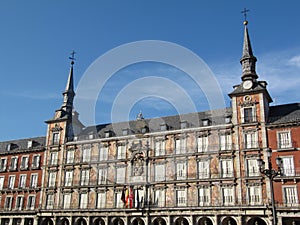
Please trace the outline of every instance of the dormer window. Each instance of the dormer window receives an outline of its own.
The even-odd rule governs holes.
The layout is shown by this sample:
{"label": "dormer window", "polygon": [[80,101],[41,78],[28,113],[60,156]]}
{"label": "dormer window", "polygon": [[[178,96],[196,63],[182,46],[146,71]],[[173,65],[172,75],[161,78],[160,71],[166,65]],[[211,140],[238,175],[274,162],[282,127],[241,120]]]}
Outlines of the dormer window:
{"label": "dormer window", "polygon": [[13,144],[9,144],[6,146],[6,150],[9,151],[11,150],[11,145]]}
{"label": "dormer window", "polygon": [[148,130],[148,128],[147,127],[143,127],[141,130],[141,131],[143,134],[147,132]]}
{"label": "dormer window", "polygon": [[232,117],[228,116],[226,117],[225,118],[225,123],[227,124],[231,123],[231,118]]}
{"label": "dormer window", "polygon": [[166,131],[167,130],[167,126],[164,122],[164,124],[160,124],[160,130],[162,131]]}
{"label": "dormer window", "polygon": [[32,148],[33,146],[33,142],[34,141],[30,140],[27,142],[27,148]]}
{"label": "dormer window", "polygon": [[126,128],[127,129],[123,129],[122,132],[123,135],[128,135],[129,134],[129,130]]}
{"label": "dormer window", "polygon": [[88,135],[88,137],[90,140],[94,138],[94,133],[93,135],[92,133]]}
{"label": "dormer window", "polygon": [[203,119],[202,122],[203,127],[204,126],[208,126],[209,124],[209,119]]}
{"label": "dormer window", "polygon": [[108,138],[112,136],[112,132],[110,131],[105,131],[105,138]]}
{"label": "dormer window", "polygon": [[187,127],[187,121],[181,121],[180,125],[181,127],[181,129],[186,129]]}

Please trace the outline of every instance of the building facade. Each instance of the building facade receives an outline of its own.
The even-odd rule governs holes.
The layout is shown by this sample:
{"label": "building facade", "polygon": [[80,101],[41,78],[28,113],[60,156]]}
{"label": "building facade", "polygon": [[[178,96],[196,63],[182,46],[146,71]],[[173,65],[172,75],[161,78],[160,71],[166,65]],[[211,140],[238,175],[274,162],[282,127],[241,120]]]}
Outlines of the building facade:
{"label": "building facade", "polygon": [[[229,95],[231,99],[231,107],[223,109],[150,119],[145,119],[141,112],[134,121],[85,127],[79,122],[78,115],[73,109],[73,102],[75,95],[73,80],[73,61],[72,61],[62,105],[55,113],[53,118],[47,121],[48,126],[43,153],[42,182],[38,193],[41,198],[33,213],[34,217],[33,224],[50,225],[174,225],[238,225],[242,224],[253,225],[289,225],[300,224],[299,186],[299,169],[300,113],[300,103],[270,106],[272,99],[267,89],[267,81],[260,81],[256,71],[256,58],[253,54],[246,21],[245,22],[243,52],[241,60],[242,70],[241,81]],[[1,224],[15,223],[4,213],[1,217]],[[2,207],[11,206],[3,202],[11,192],[4,190],[2,194]],[[13,197],[11,208],[18,208],[20,199]],[[263,174],[267,171],[272,172],[272,180]],[[19,158],[23,158],[25,153],[20,153]],[[6,177],[14,175],[8,171]],[[275,161],[280,162],[278,169]],[[12,154],[3,150],[3,154]],[[265,166],[259,164],[263,161]]]}

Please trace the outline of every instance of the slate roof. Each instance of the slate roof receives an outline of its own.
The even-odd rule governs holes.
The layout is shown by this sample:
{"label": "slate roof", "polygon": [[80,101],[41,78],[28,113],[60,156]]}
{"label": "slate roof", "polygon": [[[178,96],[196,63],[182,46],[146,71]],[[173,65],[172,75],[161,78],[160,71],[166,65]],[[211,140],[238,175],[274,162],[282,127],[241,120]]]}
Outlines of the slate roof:
{"label": "slate roof", "polygon": [[291,104],[287,104],[275,106],[271,106],[269,110],[268,124],[272,125],[279,124],[296,123],[300,123],[300,103],[293,103]]}
{"label": "slate roof", "polygon": [[213,110],[186,114],[170,116],[149,119],[135,120],[124,122],[103,124],[94,126],[90,126],[83,129],[81,133],[77,135],[78,139],[76,140],[83,140],[88,139],[88,135],[93,135],[93,138],[98,138],[105,137],[105,132],[111,132],[111,136],[123,136],[123,129],[128,129],[130,134],[137,134],[141,133],[142,128],[146,128],[148,132],[157,132],[161,131],[160,125],[166,124],[168,130],[176,130],[181,129],[181,122],[187,122],[187,128],[192,128],[199,127],[203,126],[203,120],[208,120],[210,125],[216,125],[225,124],[225,117],[231,117],[232,112],[230,107],[225,109]]}
{"label": "slate roof", "polygon": [[[45,145],[46,137],[36,137],[32,138],[22,139],[16,140],[12,140],[8,141],[0,142],[0,153],[5,153],[18,151],[31,150],[35,150],[43,148]],[[32,147],[30,148],[28,148],[28,141],[32,141]],[[8,146],[10,145],[9,152],[8,150]]]}

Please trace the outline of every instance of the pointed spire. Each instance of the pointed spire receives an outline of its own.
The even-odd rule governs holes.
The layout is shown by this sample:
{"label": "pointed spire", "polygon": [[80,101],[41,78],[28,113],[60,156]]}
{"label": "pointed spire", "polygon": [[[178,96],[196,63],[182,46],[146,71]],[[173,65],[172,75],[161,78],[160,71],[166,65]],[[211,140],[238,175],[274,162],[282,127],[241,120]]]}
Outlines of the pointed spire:
{"label": "pointed spire", "polygon": [[73,67],[75,58],[74,57],[75,53],[74,50],[71,54],[71,57],[68,58],[71,59],[71,65],[69,74],[68,79],[66,86],[66,88],[64,92],[63,91],[64,100],[61,108],[66,111],[66,112],[71,113],[73,108],[73,101],[75,94],[74,88],[73,73]]}
{"label": "pointed spire", "polygon": [[246,19],[244,22],[245,27],[244,32],[244,33],[243,54],[241,59],[240,62],[242,66],[242,77],[241,77],[243,81],[246,80],[251,80],[255,81],[258,77],[258,75],[256,73],[256,62],[257,60],[253,53],[250,40],[247,26],[248,22]]}

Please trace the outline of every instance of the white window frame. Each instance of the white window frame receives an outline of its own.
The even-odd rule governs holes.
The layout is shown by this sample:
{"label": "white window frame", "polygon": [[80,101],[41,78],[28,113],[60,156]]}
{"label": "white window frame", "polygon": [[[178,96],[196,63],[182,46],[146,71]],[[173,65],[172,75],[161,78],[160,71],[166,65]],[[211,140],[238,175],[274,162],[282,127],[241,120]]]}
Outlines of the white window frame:
{"label": "white window frame", "polygon": [[294,157],[292,156],[283,156],[281,157],[282,161],[282,166],[281,171],[282,169],[283,176],[295,176],[295,168]]}
{"label": "white window frame", "polygon": [[176,179],[179,180],[183,180],[187,179],[187,163],[183,161],[184,162],[176,162]]}
{"label": "white window frame", "polygon": [[50,165],[57,165],[58,163],[58,152],[56,151],[52,152],[50,154]]}
{"label": "white window frame", "polygon": [[178,154],[185,154],[187,152],[187,148],[186,144],[187,140],[186,137],[179,137],[181,138],[176,138],[175,141],[175,153]]}
{"label": "white window frame", "polygon": [[34,156],[33,154],[32,161],[32,168],[34,168],[35,169],[40,167],[40,155],[39,154],[35,154]]}
{"label": "white window frame", "polygon": [[116,192],[115,193],[114,199],[115,207],[116,208],[123,208],[124,206],[124,204],[122,200],[121,201],[122,192],[120,191]]}
{"label": "white window frame", "polygon": [[261,186],[248,186],[248,203],[251,205],[261,205],[262,203],[262,191]]}
{"label": "white window frame", "polygon": [[4,176],[0,176],[0,190],[2,190],[4,186],[5,177]]}
{"label": "white window frame", "polygon": [[208,178],[210,177],[210,160],[208,159],[204,160],[202,160],[198,161],[198,177],[199,179]]}
{"label": "white window frame", "polygon": [[88,192],[83,192],[85,193],[80,193],[80,197],[79,201],[80,203],[79,208],[82,209],[87,209],[88,207],[89,196]]}
{"label": "white window frame", "polygon": [[257,161],[259,159],[255,158],[247,158],[246,160],[247,166],[246,164],[247,168],[246,166],[247,170],[247,173],[248,177],[252,177],[259,176],[260,174],[260,173]]}
{"label": "white window frame", "polygon": [[60,133],[58,132],[53,132],[52,135],[52,145],[59,145],[60,139]]}
{"label": "white window frame", "polygon": [[206,135],[204,136],[199,136],[197,139],[197,151],[200,152],[207,152],[208,150],[208,136]]}
{"label": "white window frame", "polygon": [[97,195],[97,203],[96,205],[98,209],[101,208],[105,208],[106,204],[106,192],[98,192]]}
{"label": "white window frame", "polygon": [[228,205],[233,205],[235,204],[235,200],[234,187],[222,187],[222,200],[223,204],[227,206]]}
{"label": "white window frame", "polygon": [[4,209],[5,208],[7,210],[11,210],[12,209],[12,205],[13,197],[12,195],[7,195],[5,199]]}
{"label": "white window frame", "polygon": [[108,160],[108,153],[109,149],[108,146],[104,146],[102,144],[99,148],[99,161],[104,161]]}
{"label": "white window frame", "polygon": [[48,175],[49,173],[48,182],[48,187],[55,187],[56,181],[56,172],[54,171],[49,171]]}
{"label": "white window frame", "polygon": [[286,206],[298,206],[299,204],[299,199],[298,195],[297,186],[295,185],[284,185],[286,186],[282,186],[283,199]]}
{"label": "white window frame", "polygon": [[157,181],[165,181],[166,179],[165,169],[166,167],[164,163],[163,164],[159,163],[161,164],[154,164],[154,180]]}
{"label": "white window frame", "polygon": [[28,169],[29,156],[22,156],[21,158],[21,162],[20,169],[25,169],[23,170]]}
{"label": "white window frame", "polygon": [[285,149],[292,148],[292,144],[291,131],[289,130],[281,130],[283,131],[278,131],[277,134],[278,149]]}
{"label": "white window frame", "polygon": [[161,156],[165,155],[165,140],[155,140],[155,153],[154,151],[155,156]]}
{"label": "white window frame", "polygon": [[82,169],[81,172],[81,179],[80,181],[81,185],[89,185],[90,171],[89,169]]}
{"label": "white window frame", "polygon": [[118,145],[117,148],[117,159],[125,159],[126,157],[126,146],[122,144],[120,145]]}
{"label": "white window frame", "polygon": [[246,132],[244,135],[244,139],[245,141],[244,140],[245,149],[249,149],[258,148],[258,132],[256,131],[252,131],[250,132]]}
{"label": "white window frame", "polygon": [[72,186],[73,182],[73,171],[71,170],[66,170],[65,173],[65,180],[64,185],[67,186]]}
{"label": "white window frame", "polygon": [[18,187],[21,188],[25,188],[26,186],[26,181],[27,175],[25,174],[20,174],[19,179],[19,183]]}
{"label": "white window frame", "polygon": [[[37,188],[38,180],[38,173],[33,173],[32,175],[31,173],[30,182],[30,187],[33,188]],[[55,178],[54,180],[54,185],[55,183]]]}
{"label": "white window frame", "polygon": [[220,160],[221,168],[221,177],[224,178],[233,177],[234,172],[233,169],[233,160],[231,159],[222,159]]}
{"label": "white window frame", "polygon": [[107,168],[103,167],[99,167],[101,168],[98,168],[98,184],[106,184],[107,180]]}
{"label": "white window frame", "polygon": [[18,210],[22,210],[23,209],[24,197],[23,195],[18,195],[16,199],[15,205],[15,209]]}
{"label": "white window frame", "polygon": [[[241,113],[242,123],[252,123],[257,121],[256,116],[256,110],[255,106],[246,106],[248,107],[244,107],[241,109]],[[244,114],[246,114],[245,111],[247,110],[251,111],[251,115],[247,116]]]}
{"label": "white window frame", "polygon": [[10,175],[8,178],[8,189],[14,189],[15,181],[15,175]]}
{"label": "white window frame", "polygon": [[13,171],[17,170],[18,158],[18,156],[14,156],[12,157],[11,158],[9,170],[11,171]]}
{"label": "white window frame", "polygon": [[166,198],[165,197],[165,189],[163,188],[158,189],[154,190],[154,203],[156,207],[165,207]]}
{"label": "white window frame", "polygon": [[176,192],[176,206],[187,206],[187,189],[185,188],[183,189],[177,189]]}
{"label": "white window frame", "polygon": [[227,132],[225,133],[221,133],[219,137],[220,149],[221,151],[226,150],[231,150],[232,148],[232,137],[231,133],[227,133]]}
{"label": "white window frame", "polygon": [[120,184],[124,184],[126,180],[126,167],[116,167],[116,183]]}
{"label": "white window frame", "polygon": [[52,192],[51,194],[47,194],[46,203],[46,208],[49,209],[53,209],[54,205],[54,195]]}
{"label": "white window frame", "polygon": [[75,151],[73,150],[67,150],[66,155],[66,164],[70,164],[74,163],[75,155]]}
{"label": "white window frame", "polygon": [[[29,210],[31,210],[35,209],[35,202],[36,196],[34,195],[28,195],[27,202],[27,206],[25,207]],[[31,198],[31,202],[30,200]]]}
{"label": "white window frame", "polygon": [[83,146],[82,151],[82,162],[90,162],[91,158],[91,145],[87,145],[89,146]]}
{"label": "white window frame", "polygon": [[71,204],[72,194],[70,193],[63,193],[63,208],[65,209],[69,209],[71,208]]}
{"label": "white window frame", "polygon": [[6,158],[1,158],[0,163],[0,171],[3,171],[1,172],[6,171],[7,167],[7,158],[5,157]]}
{"label": "white window frame", "polygon": [[211,194],[210,187],[206,186],[202,186],[204,187],[199,187],[198,190],[198,196],[199,206],[205,206],[210,205],[211,201]]}

